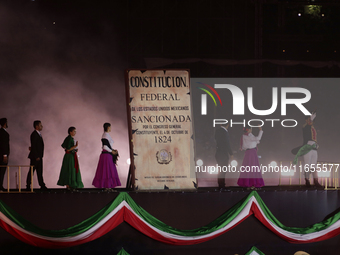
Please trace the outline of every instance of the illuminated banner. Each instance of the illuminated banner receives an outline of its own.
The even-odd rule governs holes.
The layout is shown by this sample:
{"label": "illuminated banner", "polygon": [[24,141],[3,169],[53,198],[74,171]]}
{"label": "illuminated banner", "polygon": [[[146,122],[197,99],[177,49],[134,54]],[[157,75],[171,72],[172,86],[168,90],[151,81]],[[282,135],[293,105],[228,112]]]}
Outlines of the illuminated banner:
{"label": "illuminated banner", "polygon": [[[289,177],[294,184],[304,184],[307,175],[312,179],[329,177],[337,174],[340,168],[338,143],[334,139],[334,127],[338,127],[340,122],[338,104],[340,79],[329,78],[191,78],[191,90],[195,135],[195,158],[200,160],[196,167],[196,175],[199,181],[203,179],[210,179],[206,185],[217,185],[218,173],[225,172],[226,186],[242,186],[237,183],[238,179],[244,179],[241,174],[260,171],[265,185],[279,185],[279,180],[286,184],[290,182]],[[218,163],[216,157],[217,145],[216,132],[227,125],[230,148],[234,158],[224,165]],[[258,163],[244,164],[246,152],[256,147]],[[243,145],[250,132],[254,138],[260,135],[260,126],[262,135],[255,144],[248,148]],[[313,162],[309,161],[308,152],[313,153]],[[248,174],[247,179],[258,178],[257,175]],[[229,151],[224,150],[224,155],[230,155]],[[204,186],[201,181],[199,186]]]}
{"label": "illuminated banner", "polygon": [[127,92],[130,102],[128,109],[129,118],[131,149],[132,166],[135,170],[135,188],[140,190],[153,189],[194,189],[194,181],[195,183],[192,131],[192,122],[190,98],[190,79],[188,70],[128,70],[126,75],[127,85]]}

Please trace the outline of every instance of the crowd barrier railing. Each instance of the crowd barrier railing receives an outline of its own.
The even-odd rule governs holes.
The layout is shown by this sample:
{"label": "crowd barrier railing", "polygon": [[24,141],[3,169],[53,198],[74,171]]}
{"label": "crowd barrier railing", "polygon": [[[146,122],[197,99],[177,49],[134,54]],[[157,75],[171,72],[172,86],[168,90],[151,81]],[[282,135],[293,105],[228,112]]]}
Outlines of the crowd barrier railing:
{"label": "crowd barrier railing", "polygon": [[18,168],[18,192],[21,193],[22,193],[21,184],[21,170],[24,166],[25,169],[26,167],[30,169],[31,175],[31,189],[32,190],[28,191],[33,193],[33,167],[35,166],[29,165],[1,165],[0,167],[6,167],[7,177],[7,192],[10,193],[18,193],[15,191],[10,191],[10,168]]}

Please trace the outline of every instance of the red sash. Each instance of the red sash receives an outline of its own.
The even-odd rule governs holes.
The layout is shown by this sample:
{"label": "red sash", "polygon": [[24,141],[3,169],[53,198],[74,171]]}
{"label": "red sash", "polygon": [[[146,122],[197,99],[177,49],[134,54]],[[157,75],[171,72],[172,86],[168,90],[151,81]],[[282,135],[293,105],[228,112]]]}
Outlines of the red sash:
{"label": "red sash", "polygon": [[74,163],[75,161],[74,165],[75,164],[74,166],[76,170],[76,173],[80,172],[79,171],[79,167],[77,155],[77,152],[71,153],[73,152],[65,150],[65,153],[68,154],[73,154],[74,156]]}

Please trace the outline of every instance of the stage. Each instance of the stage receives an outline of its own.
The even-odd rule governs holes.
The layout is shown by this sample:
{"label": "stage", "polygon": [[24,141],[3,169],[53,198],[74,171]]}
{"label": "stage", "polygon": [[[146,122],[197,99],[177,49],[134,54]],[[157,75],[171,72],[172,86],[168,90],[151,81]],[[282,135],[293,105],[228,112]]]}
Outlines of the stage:
{"label": "stage", "polygon": [[[119,194],[126,193],[132,200],[155,218],[176,229],[185,230],[200,228],[212,222],[249,195],[250,191],[236,187],[231,187],[224,191],[218,191],[212,188],[200,188],[194,191],[180,191],[138,192],[119,189],[120,192],[107,192],[95,189],[84,189],[77,192],[70,192],[60,189],[53,189],[41,193],[38,189],[33,193],[0,193],[1,201],[30,222],[40,228],[50,230],[57,230],[69,228],[89,218],[116,199]],[[254,215],[250,216],[226,232],[209,240],[194,245],[175,245],[163,243],[147,236],[125,222],[120,223],[106,234],[90,242],[70,247],[59,249],[51,249],[35,247],[22,242],[1,228],[0,233],[0,244],[1,254],[61,254],[116,254],[123,248],[130,254],[246,254],[254,245],[265,254],[293,254],[297,251],[305,251],[311,254],[338,254],[339,235],[323,241],[303,244],[291,243],[278,236],[261,223]],[[283,187],[264,187],[256,192],[273,215],[285,226],[301,228],[306,227],[322,221],[336,212],[340,206],[339,191],[325,191],[312,188],[281,186]]]}

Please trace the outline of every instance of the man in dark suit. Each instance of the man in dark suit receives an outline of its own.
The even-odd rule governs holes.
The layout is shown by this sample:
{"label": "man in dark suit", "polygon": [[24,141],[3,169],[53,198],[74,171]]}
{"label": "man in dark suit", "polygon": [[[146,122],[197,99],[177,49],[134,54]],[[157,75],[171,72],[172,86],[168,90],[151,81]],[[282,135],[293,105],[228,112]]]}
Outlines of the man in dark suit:
{"label": "man in dark suit", "polygon": [[225,171],[226,169],[229,164],[229,159],[232,160],[233,158],[233,154],[230,143],[228,131],[229,124],[224,124],[226,125],[221,125],[219,129],[218,127],[215,133],[216,147],[216,152],[215,157],[220,170],[218,174],[218,185],[220,190],[226,189],[225,188],[225,175],[227,171],[223,172],[222,170],[224,166]]}
{"label": "man in dark suit", "polygon": [[[38,179],[38,182],[41,188],[41,190],[47,190],[47,188],[43,180],[43,164],[44,144],[43,139],[41,135],[41,132],[43,128],[42,124],[40,120],[35,120],[37,121],[34,121],[33,125],[35,129],[32,133],[30,137],[31,146],[30,148],[30,152],[28,156],[30,160],[30,165],[33,165],[33,174],[35,169],[36,170]],[[26,185],[27,183],[26,190],[30,190],[31,182],[31,171],[29,171],[27,176]]]}
{"label": "man in dark suit", "polygon": [[[8,128],[7,119],[5,118],[1,118],[0,121],[1,128],[0,129],[0,165],[4,165],[4,166],[8,164],[8,157],[10,152],[9,139],[9,135],[6,130]],[[6,191],[3,186],[3,182],[6,171],[6,167],[0,167],[0,191]]]}

